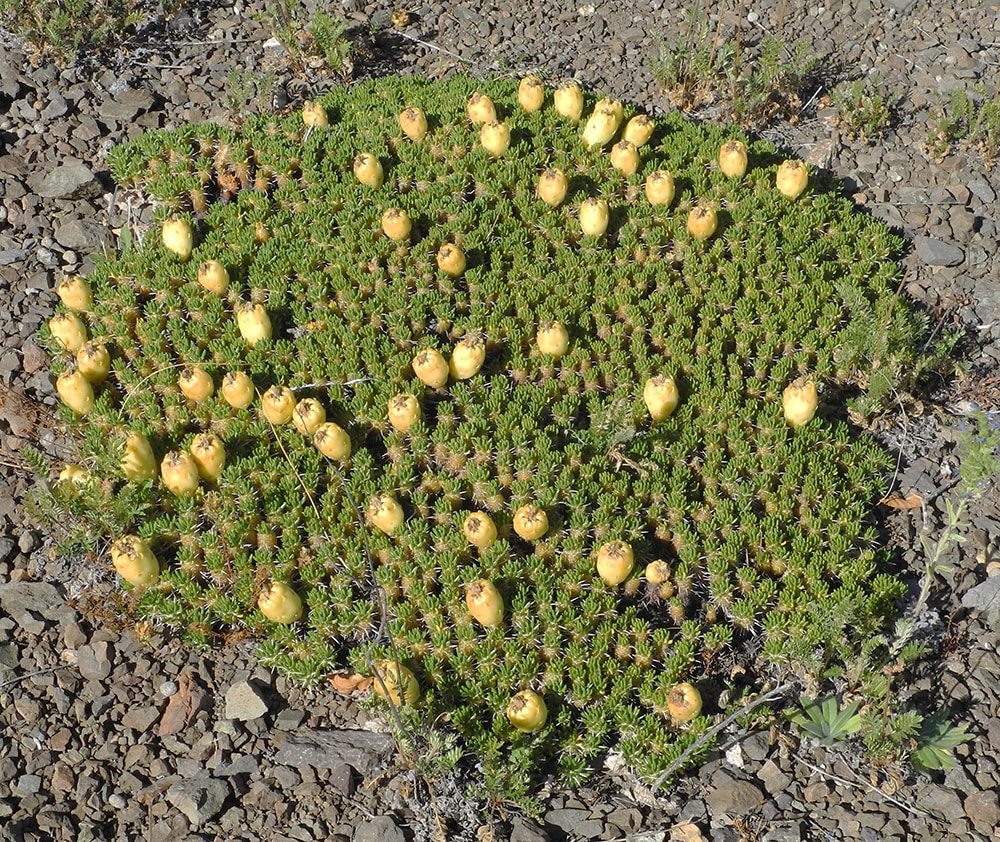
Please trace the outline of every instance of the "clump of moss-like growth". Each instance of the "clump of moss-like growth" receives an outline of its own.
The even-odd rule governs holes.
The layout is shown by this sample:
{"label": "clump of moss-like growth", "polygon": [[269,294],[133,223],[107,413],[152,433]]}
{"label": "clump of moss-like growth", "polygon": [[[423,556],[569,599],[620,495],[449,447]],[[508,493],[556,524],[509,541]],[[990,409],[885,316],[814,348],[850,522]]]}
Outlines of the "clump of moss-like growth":
{"label": "clump of moss-like growth", "polygon": [[[669,115],[658,121],[630,176],[612,164],[607,148],[584,146],[580,128],[547,105],[529,113],[519,108],[516,83],[386,79],[332,92],[321,101],[326,121],[256,117],[236,132],[211,125],[147,134],[113,152],[114,177],[161,202],[158,219],[186,218],[195,234],[192,257],[184,263],[156,237],[98,265],[88,278],[94,299],[83,315],[89,332],[111,352],[111,370],[85,419],[66,414],[83,432],[91,498],[69,502],[109,538],[132,532],[148,541],[162,568],[157,584],[133,592],[138,614],[183,628],[196,640],[235,627],[259,634],[261,660],[302,681],[315,681],[346,662],[369,674],[378,661],[409,667],[429,714],[443,712],[483,758],[493,787],[523,789],[541,758],[554,758],[569,782],[579,781],[599,753],[614,744],[645,775],[664,769],[712,723],[713,698],[689,723],[671,719],[668,702],[675,684],[727,678],[737,664],[751,672],[789,667],[791,642],[820,637],[814,604],[851,602],[859,636],[878,627],[902,586],[879,569],[884,558],[864,520],[889,463],[877,446],[826,411],[795,428],[783,417],[782,391],[797,378],[841,386],[859,376],[840,347],[857,305],[876,306],[896,285],[898,240],[834,191],[812,185],[792,202],[775,188],[779,157],[763,142],[747,142],[747,173],[727,178],[716,165],[726,132]],[[224,465],[186,494],[169,493],[159,479],[126,481],[121,465],[128,430],[147,437],[157,458],[190,452],[195,437],[212,433],[224,448]],[[511,134],[502,157],[486,151],[465,107],[478,84]],[[273,583],[287,583],[303,603],[301,620],[270,623],[257,608],[261,593]],[[548,714],[537,731],[514,727],[506,714],[513,696],[527,689],[540,695]],[[481,579],[493,584],[504,610],[494,625],[472,620],[466,590]],[[588,197],[607,202],[605,233],[583,233],[578,212]],[[669,171],[675,194],[669,203],[651,204],[642,186],[655,171]],[[567,176],[567,195],[551,204],[538,196],[539,176],[554,169]],[[177,388],[181,371],[208,372],[215,386],[192,398]],[[378,161],[384,178],[377,187],[359,183],[352,168],[361,153]],[[675,386],[670,411],[650,412],[646,382]],[[718,229],[695,238],[686,223],[694,207],[711,208]],[[429,127],[417,141],[402,132],[399,114],[420,107]],[[213,290],[198,280],[205,261],[220,262],[229,279]],[[330,422],[337,437],[334,459],[319,451],[313,432]],[[257,308],[268,327],[248,333],[240,317]],[[386,212],[411,224],[399,236],[382,231]],[[56,375],[75,364],[52,342]],[[473,542],[462,528],[473,511],[478,519]]]}

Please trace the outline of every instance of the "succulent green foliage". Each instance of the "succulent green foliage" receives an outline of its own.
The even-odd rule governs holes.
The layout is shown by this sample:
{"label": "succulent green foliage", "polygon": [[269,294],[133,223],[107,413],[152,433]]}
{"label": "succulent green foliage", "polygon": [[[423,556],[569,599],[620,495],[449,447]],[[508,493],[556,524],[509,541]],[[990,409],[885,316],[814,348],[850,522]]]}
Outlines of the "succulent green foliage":
{"label": "succulent green foliage", "polygon": [[954,726],[949,721],[947,711],[940,711],[924,719],[916,739],[917,745],[910,758],[911,763],[918,771],[948,770],[954,768],[955,763],[951,750],[971,739],[971,735],[967,733],[967,725]]}
{"label": "succulent green foliage", "polygon": [[[109,499],[142,497],[131,529],[151,540],[164,568],[162,583],[137,595],[140,613],[203,635],[237,628],[258,634],[260,659],[301,681],[315,681],[345,662],[367,672],[373,658],[401,658],[416,672],[429,713],[445,713],[481,758],[494,789],[524,793],[542,758],[554,758],[567,779],[579,780],[610,744],[648,776],[668,767],[711,724],[707,714],[680,728],[665,714],[668,691],[677,680],[699,680],[740,661],[752,670],[795,667],[800,642],[823,639],[821,605],[843,605],[858,636],[878,629],[901,591],[863,522],[891,464],[875,444],[826,414],[794,430],[782,418],[781,390],[800,374],[841,386],[862,374],[839,353],[863,301],[876,313],[897,285],[899,240],[832,189],[816,185],[793,204],[773,187],[779,156],[766,143],[749,142],[751,168],[743,179],[724,178],[713,163],[728,133],[668,114],[642,153],[641,171],[626,179],[550,107],[529,115],[518,108],[515,84],[455,78],[442,82],[385,78],[324,96],[330,127],[305,127],[299,117],[251,117],[239,132],[207,124],[142,136],[112,153],[114,177],[163,203],[157,219],[187,214],[196,231],[193,259],[181,264],[155,237],[96,266],[89,328],[113,349],[112,372],[87,419],[87,461]],[[272,426],[255,409],[235,410],[218,394],[225,373],[247,371],[260,394],[277,383],[319,400],[353,440],[348,463],[332,463],[290,425]],[[127,484],[118,466],[127,428],[145,433],[159,458],[211,430],[226,443],[227,463],[217,485],[203,482],[194,496],[175,498],[157,483]],[[417,348],[436,347],[447,356],[467,331],[486,336],[486,364],[476,376],[432,390],[415,378],[410,362]],[[492,96],[514,139],[506,156],[492,160],[465,116],[465,102],[477,85]],[[290,582],[307,604],[304,619],[292,626],[269,624],[255,607],[260,587],[273,578]],[[465,585],[482,576],[496,583],[508,609],[502,626],[480,629],[465,610]],[[621,587],[608,587],[594,571],[597,547],[615,538],[632,543],[637,569]],[[509,697],[527,687],[542,693],[550,715],[542,731],[518,734],[504,716]],[[642,400],[644,379],[663,372],[677,379],[682,401],[671,417],[653,426]],[[247,345],[233,315],[239,302],[261,303],[274,323],[273,337]],[[365,521],[369,499],[390,492],[404,505],[405,523],[388,536]],[[607,236],[582,236],[576,210],[586,196],[602,196],[612,208]],[[546,510],[550,526],[541,540],[523,541],[511,528],[513,510],[530,501]],[[177,390],[178,371],[193,363],[213,373],[217,394],[195,404]],[[719,208],[720,232],[704,244],[691,240],[684,221],[696,201]],[[557,166],[572,179],[566,203],[552,209],[534,195],[538,174]],[[387,423],[388,400],[403,391],[419,396],[423,417],[404,434]],[[500,538],[485,551],[469,546],[460,526],[478,508],[496,520]],[[569,328],[570,350],[559,359],[537,352],[535,329],[553,319]],[[660,167],[673,172],[678,196],[671,207],[649,205],[641,186]],[[229,267],[229,291],[220,299],[196,281],[198,263],[214,257]],[[356,182],[351,162],[364,151],[380,158],[386,179],[377,191]],[[422,143],[404,137],[396,117],[406,105],[425,109],[431,129]],[[414,225],[408,242],[393,243],[379,229],[389,207],[405,208]],[[469,259],[464,275],[451,279],[434,262],[442,243],[458,243]],[[648,560],[667,560],[670,580],[654,586],[639,575]],[[71,363],[56,353],[56,374]]]}
{"label": "succulent green foliage", "polygon": [[837,696],[832,695],[820,700],[811,700],[804,696],[800,700],[801,710],[789,714],[789,719],[797,724],[805,731],[818,739],[822,745],[830,745],[862,730],[862,716],[857,713],[861,700],[857,699],[841,709]]}

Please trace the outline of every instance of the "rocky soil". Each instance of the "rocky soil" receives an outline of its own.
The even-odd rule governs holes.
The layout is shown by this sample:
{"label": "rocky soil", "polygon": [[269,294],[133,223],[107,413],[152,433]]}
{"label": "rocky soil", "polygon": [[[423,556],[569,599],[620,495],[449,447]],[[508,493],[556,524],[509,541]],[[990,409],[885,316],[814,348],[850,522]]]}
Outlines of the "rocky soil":
{"label": "rocky soil", "polygon": [[[255,666],[252,644],[244,641],[210,652],[188,652],[161,630],[124,629],[101,606],[114,581],[101,561],[52,554],[54,530],[38,526],[24,509],[36,480],[23,455],[26,444],[48,453],[54,468],[73,454],[53,420],[53,387],[35,333],[54,305],[53,288],[64,272],[88,271],[95,255],[114,247],[133,210],[109,179],[105,159],[111,146],[144,130],[208,119],[228,122],[247,108],[285,108],[340,81],[313,68],[296,69],[275,36],[276,13],[240,1],[184,3],[168,16],[149,10],[118,52],[65,67],[32,58],[32,49],[0,31],[0,810],[0,840],[354,840],[633,840],[983,840],[1000,838],[1000,576],[988,577],[986,564],[1000,552],[1000,499],[994,486],[971,502],[961,532],[965,538],[931,592],[939,645],[917,680],[903,691],[930,711],[946,705],[971,733],[950,772],[919,776],[903,766],[869,767],[854,748],[821,749],[779,722],[770,732],[728,731],[706,765],[665,793],[653,794],[611,763],[584,792],[544,791],[538,821],[481,798],[458,775],[429,776],[427,751],[398,751],[382,720],[370,717],[362,700],[327,687],[306,692]],[[907,237],[904,290],[926,309],[937,331],[962,330],[962,372],[942,381],[880,425],[879,435],[901,456],[895,489],[916,507],[880,511],[900,563],[917,587],[925,557],[919,538],[936,541],[963,465],[956,441],[977,406],[1000,424],[1000,260],[997,249],[1000,179],[976,150],[957,146],[937,161],[924,148],[952,88],[982,84],[997,97],[998,6],[970,0],[831,0],[825,3],[707,3],[724,37],[776,34],[789,46],[802,41],[824,61],[799,119],[766,128],[768,138],[843,179],[861,208],[885,220]],[[345,0],[341,11],[356,28],[355,78],[370,74],[543,71],[552,80],[568,75],[657,113],[671,104],[653,75],[660,42],[673,45],[687,32],[688,5],[666,0],[582,4],[582,0],[427,0],[401,29],[391,26],[392,3]],[[891,127],[871,143],[851,138],[826,98],[839,80],[875,75],[893,105]],[[724,117],[724,100],[703,102],[701,117]]]}

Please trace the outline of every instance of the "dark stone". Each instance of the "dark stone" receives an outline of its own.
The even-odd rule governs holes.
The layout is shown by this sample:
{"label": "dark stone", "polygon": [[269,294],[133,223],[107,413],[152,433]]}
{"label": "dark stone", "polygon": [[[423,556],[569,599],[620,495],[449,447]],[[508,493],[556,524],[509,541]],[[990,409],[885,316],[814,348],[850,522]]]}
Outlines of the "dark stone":
{"label": "dark stone", "polygon": [[292,733],[274,758],[274,763],[291,767],[308,766],[318,769],[334,769],[346,763],[366,778],[384,768],[387,759],[395,749],[395,742],[391,735],[355,729],[328,730],[324,731],[305,728]]}

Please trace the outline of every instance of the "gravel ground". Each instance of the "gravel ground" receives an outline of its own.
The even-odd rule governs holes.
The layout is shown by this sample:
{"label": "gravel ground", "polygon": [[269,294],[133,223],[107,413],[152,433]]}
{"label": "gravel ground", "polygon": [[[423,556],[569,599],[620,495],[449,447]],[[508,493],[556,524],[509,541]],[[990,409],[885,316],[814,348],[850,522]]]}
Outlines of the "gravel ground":
{"label": "gravel ground", "polygon": [[[69,455],[51,415],[53,388],[35,333],[52,308],[61,273],[88,270],[96,253],[113,247],[127,210],[109,177],[104,157],[115,143],[149,129],[232,117],[233,70],[274,73],[277,84],[246,107],[288,107],[337,81],[294,70],[267,26],[240,0],[234,5],[202,3],[144,21],[124,49],[95,68],[33,63],[13,38],[0,32],[0,186],[0,752],[0,840],[423,840],[764,840],[983,840],[1000,838],[1000,577],[988,578],[985,564],[1000,551],[1000,501],[994,488],[973,503],[963,544],[932,595],[940,626],[938,651],[906,694],[933,707],[946,705],[967,724],[974,739],[956,751],[957,768],[930,776],[891,766],[871,769],[852,751],[827,750],[798,739],[787,726],[756,734],[734,730],[700,771],[656,797],[611,763],[585,792],[546,791],[538,822],[478,797],[453,775],[428,781],[364,708],[364,701],[327,687],[307,692],[256,666],[249,642],[193,654],[159,633],[120,628],[103,608],[113,580],[95,559],[55,557],[49,536],[33,524],[22,506],[35,481],[18,452],[30,443],[60,461]],[[973,150],[955,149],[938,162],[922,151],[937,111],[954,87],[981,83],[997,97],[998,7],[965,0],[931,6],[923,0],[831,0],[825,5],[769,2],[717,4],[723,34],[777,34],[790,46],[802,40],[825,61],[799,120],[778,122],[764,132],[769,139],[843,179],[861,207],[906,234],[905,287],[941,329],[963,330],[964,371],[883,424],[878,434],[901,455],[898,491],[921,496],[923,506],[882,513],[900,560],[917,584],[922,556],[919,537],[939,538],[945,502],[960,466],[955,435],[973,407],[1000,412],[1000,260],[997,248],[999,178]],[[555,80],[566,75],[657,112],[671,105],[652,75],[658,40],[673,44],[685,34],[688,8],[671,0],[470,2],[430,0],[401,30],[391,27],[392,3],[345,0],[342,10],[366,45],[353,74],[542,71]],[[872,144],[850,138],[825,98],[838,80],[876,74],[894,103],[892,127]],[[724,103],[706,101],[699,116],[718,119]]]}

